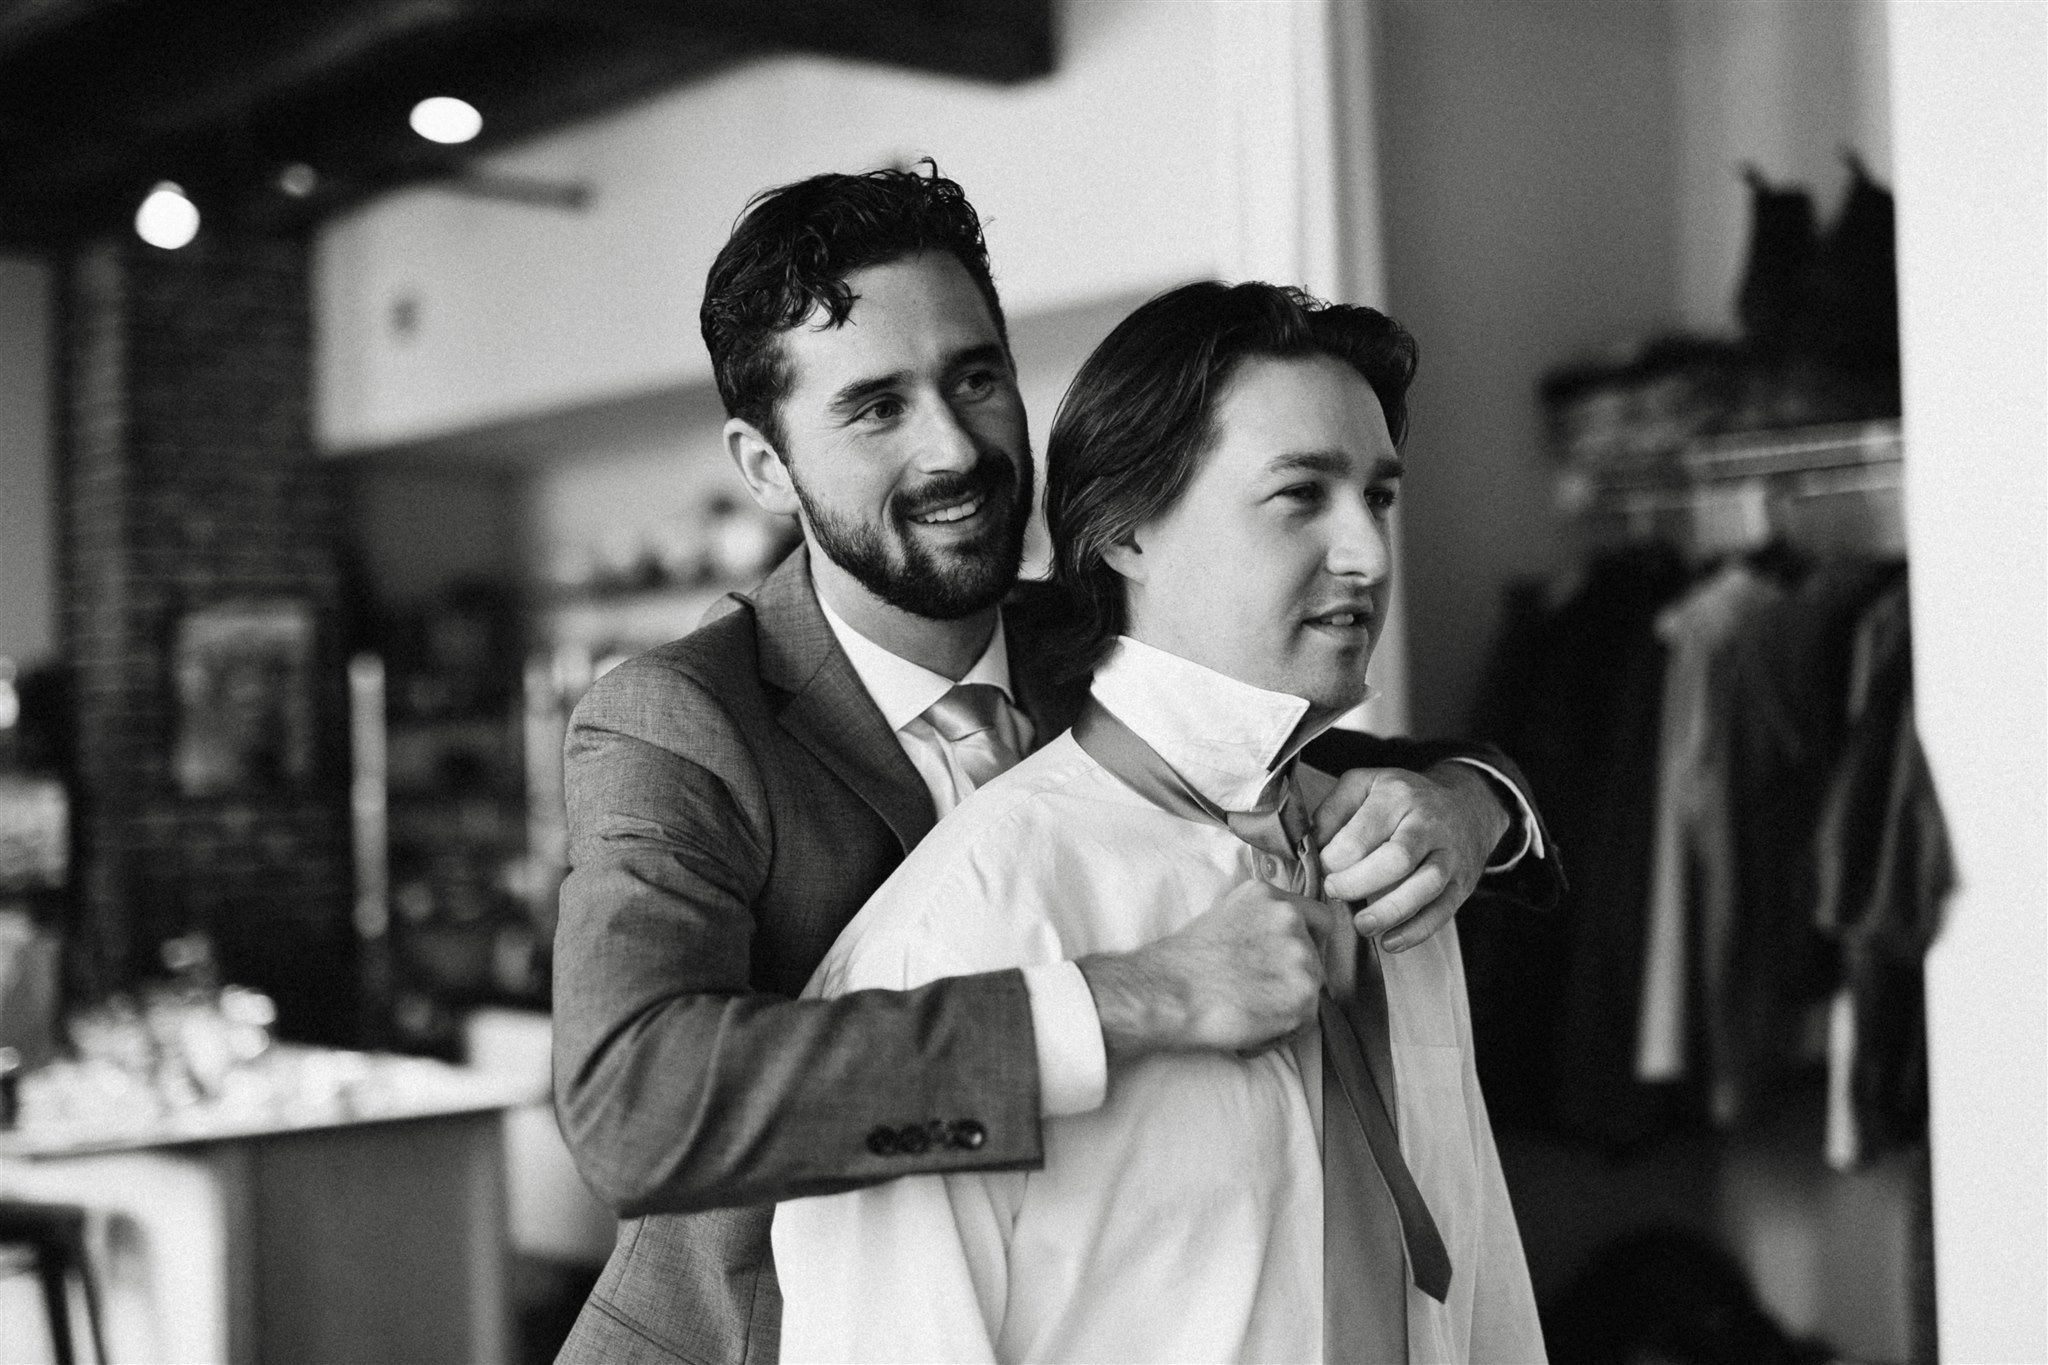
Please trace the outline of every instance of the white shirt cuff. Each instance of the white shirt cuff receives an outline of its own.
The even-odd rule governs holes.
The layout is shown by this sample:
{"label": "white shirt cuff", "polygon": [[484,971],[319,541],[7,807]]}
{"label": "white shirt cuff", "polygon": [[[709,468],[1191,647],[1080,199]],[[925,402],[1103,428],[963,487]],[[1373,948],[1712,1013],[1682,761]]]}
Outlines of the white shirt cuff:
{"label": "white shirt cuff", "polygon": [[1510,813],[1518,817],[1515,822],[1523,835],[1520,844],[1512,854],[1488,865],[1484,870],[1488,875],[1513,870],[1526,856],[1541,860],[1546,856],[1540,828],[1532,808],[1521,790],[1498,769],[1482,761],[1467,757],[1453,757],[1450,761],[1468,764],[1491,777],[1503,789],[1513,795],[1514,803]]}
{"label": "white shirt cuff", "polygon": [[1067,961],[1022,968],[1036,1041],[1042,1117],[1057,1117],[1093,1111],[1103,1103],[1107,1086],[1107,1063],[1099,1016],[1091,992],[1077,964]]}

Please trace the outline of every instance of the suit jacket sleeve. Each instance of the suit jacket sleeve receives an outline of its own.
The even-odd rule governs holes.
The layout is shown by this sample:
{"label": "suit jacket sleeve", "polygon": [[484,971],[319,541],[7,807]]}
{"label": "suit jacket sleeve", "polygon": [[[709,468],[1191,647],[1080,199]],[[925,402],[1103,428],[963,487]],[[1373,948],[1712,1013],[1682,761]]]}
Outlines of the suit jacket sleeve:
{"label": "suit jacket sleeve", "polygon": [[1473,759],[1493,767],[1513,783],[1536,815],[1545,857],[1526,856],[1513,868],[1484,877],[1478,891],[1511,899],[1543,911],[1554,907],[1566,886],[1557,851],[1526,778],[1512,760],[1492,745],[1459,741],[1382,738],[1349,730],[1331,729],[1307,746],[1302,756],[1314,766],[1332,775],[1360,767],[1391,767],[1421,772],[1440,762],[1455,758]]}
{"label": "suit jacket sleeve", "polygon": [[[555,1083],[559,1124],[586,1182],[623,1215],[688,1212],[833,1192],[917,1172],[1028,1167],[1040,1161],[1038,1078],[1026,988],[1015,970],[952,979],[907,992],[867,991],[831,1000],[791,998],[756,988],[752,963],[756,929],[754,900],[767,882],[771,834],[762,783],[738,728],[711,694],[680,671],[641,659],[619,667],[587,695],[572,721],[565,757],[571,870],[562,890],[555,965]],[[878,1141],[912,1127],[939,1141]]]}

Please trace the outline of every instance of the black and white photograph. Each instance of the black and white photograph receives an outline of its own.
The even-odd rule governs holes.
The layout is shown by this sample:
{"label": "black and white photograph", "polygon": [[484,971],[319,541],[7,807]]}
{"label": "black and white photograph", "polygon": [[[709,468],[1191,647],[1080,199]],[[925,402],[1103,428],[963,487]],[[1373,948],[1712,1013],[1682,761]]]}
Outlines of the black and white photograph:
{"label": "black and white photograph", "polygon": [[2048,0],[0,0],[0,1365],[750,1365],[918,1362],[1410,1365],[2048,1365]]}

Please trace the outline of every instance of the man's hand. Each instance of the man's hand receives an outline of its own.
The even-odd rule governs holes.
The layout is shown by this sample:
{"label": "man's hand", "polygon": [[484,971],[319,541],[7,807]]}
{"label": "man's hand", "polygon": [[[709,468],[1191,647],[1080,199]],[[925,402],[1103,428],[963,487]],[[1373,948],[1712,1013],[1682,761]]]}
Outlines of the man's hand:
{"label": "man's hand", "polygon": [[1424,941],[1446,925],[1479,882],[1491,854],[1510,826],[1509,813],[1488,780],[1472,765],[1446,761],[1421,774],[1395,769],[1354,769],[1344,774],[1316,812],[1316,831],[1324,865],[1326,893],[1344,901],[1367,904],[1353,920],[1360,935],[1381,935],[1380,946],[1397,953]]}
{"label": "man's hand", "polygon": [[1084,957],[1077,963],[1095,998],[1108,1057],[1114,1062],[1164,1050],[1256,1051],[1280,1040],[1315,1019],[1323,976],[1320,943],[1342,919],[1332,907],[1255,881],[1243,885],[1180,930],[1132,952]]}

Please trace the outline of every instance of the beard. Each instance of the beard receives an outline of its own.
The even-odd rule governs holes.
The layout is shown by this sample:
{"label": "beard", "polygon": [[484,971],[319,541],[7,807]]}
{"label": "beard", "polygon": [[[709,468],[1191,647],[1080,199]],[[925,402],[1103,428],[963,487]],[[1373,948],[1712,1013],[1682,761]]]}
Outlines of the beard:
{"label": "beard", "polygon": [[[1017,578],[1032,501],[1032,466],[1001,453],[984,453],[970,470],[938,476],[915,489],[893,495],[880,521],[861,521],[840,514],[813,499],[792,468],[792,481],[817,549],[874,594],[896,608],[928,619],[957,620],[999,604]],[[984,496],[987,525],[974,539],[935,548],[920,540],[915,516],[978,495]]]}

